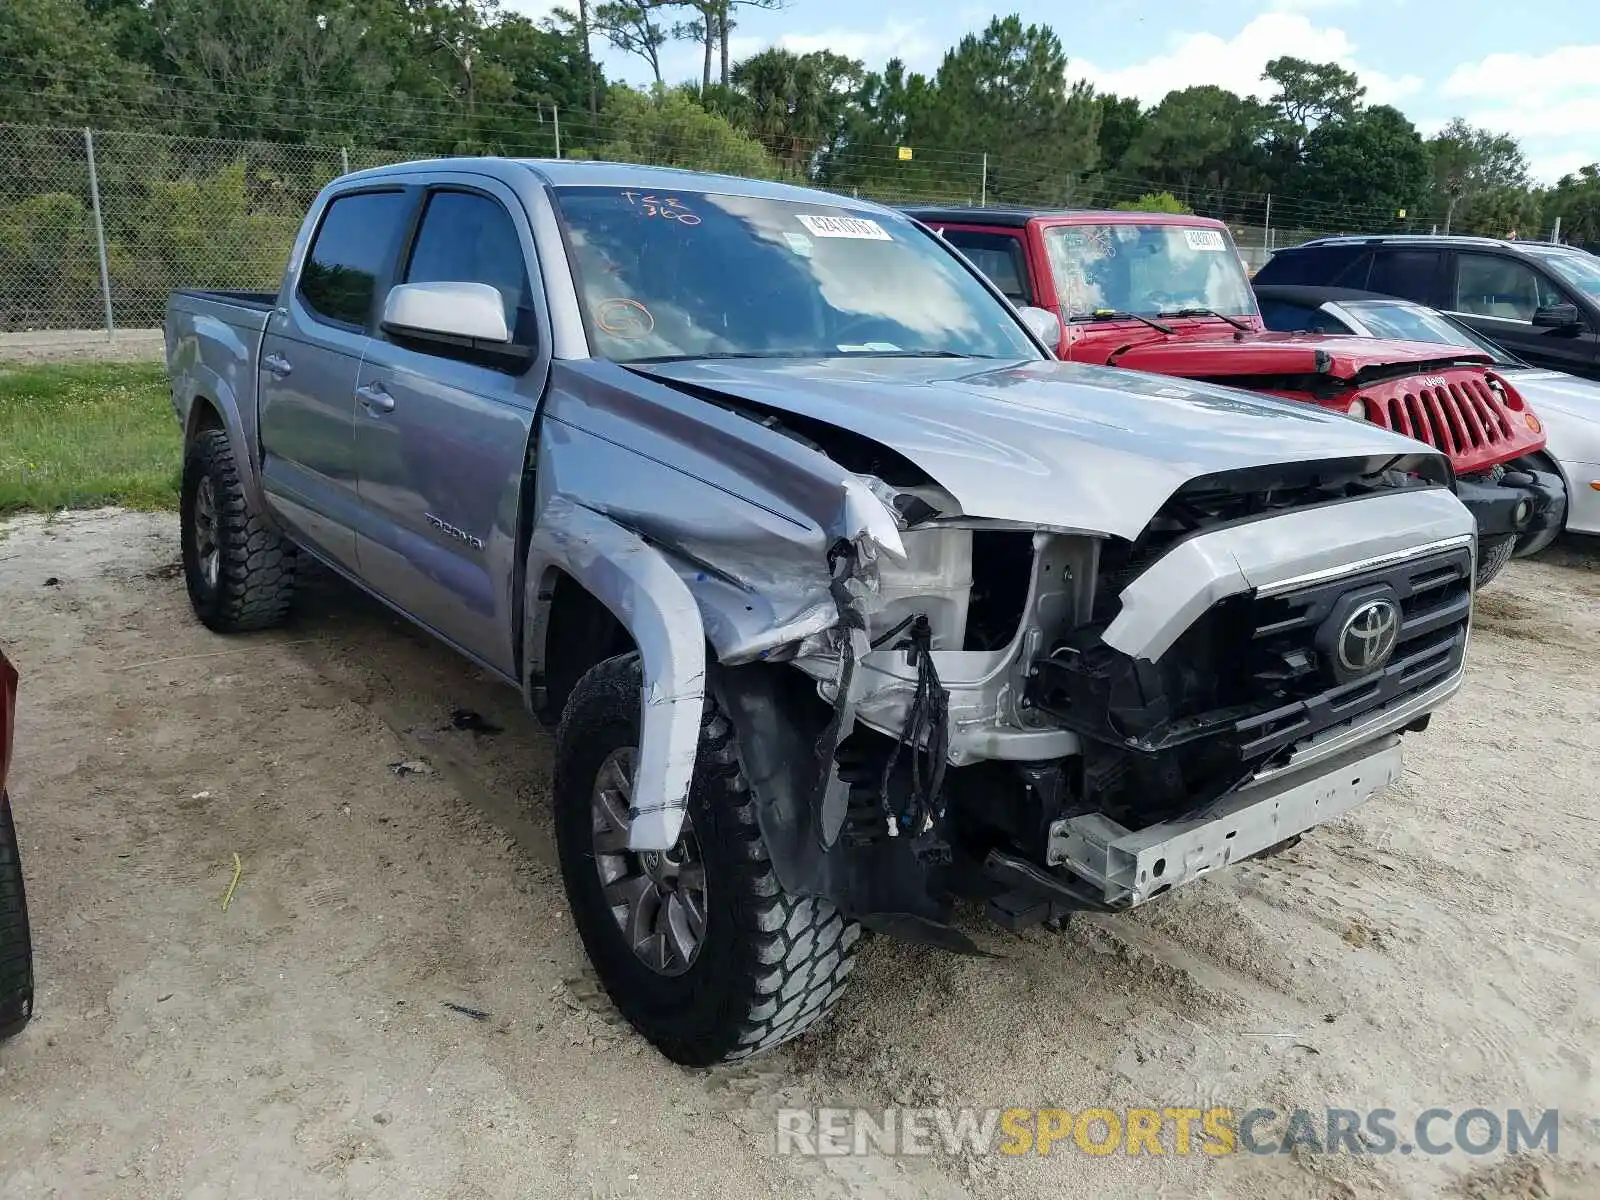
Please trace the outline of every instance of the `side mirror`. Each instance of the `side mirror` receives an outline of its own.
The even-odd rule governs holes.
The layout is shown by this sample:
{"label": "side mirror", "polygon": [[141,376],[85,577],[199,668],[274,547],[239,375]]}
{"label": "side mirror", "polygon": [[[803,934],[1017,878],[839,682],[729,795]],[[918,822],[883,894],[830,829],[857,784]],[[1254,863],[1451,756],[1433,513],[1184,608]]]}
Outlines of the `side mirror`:
{"label": "side mirror", "polygon": [[512,334],[506,320],[504,302],[500,292],[492,286],[476,282],[433,282],[396,285],[387,295],[381,324],[385,330],[404,336],[445,341],[467,348],[480,344],[504,346],[511,342]]}
{"label": "side mirror", "polygon": [[1046,309],[1032,306],[1022,306],[1017,310],[1028,330],[1054,352],[1059,345],[1062,337],[1063,329],[1060,318],[1054,313]]}
{"label": "side mirror", "polygon": [[1580,326],[1582,322],[1581,314],[1575,305],[1567,303],[1537,308],[1530,319],[1533,326],[1544,328],[1562,329]]}

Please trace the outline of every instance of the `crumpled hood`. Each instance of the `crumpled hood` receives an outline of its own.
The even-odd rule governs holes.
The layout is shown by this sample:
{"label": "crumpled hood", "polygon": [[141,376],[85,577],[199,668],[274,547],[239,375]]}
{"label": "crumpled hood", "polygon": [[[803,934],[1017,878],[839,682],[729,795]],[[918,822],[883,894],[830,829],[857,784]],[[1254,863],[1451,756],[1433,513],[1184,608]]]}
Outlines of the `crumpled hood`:
{"label": "crumpled hood", "polygon": [[1435,344],[1343,336],[1268,332],[1247,334],[1242,338],[1215,336],[1202,340],[1190,338],[1168,340],[1152,331],[1152,337],[1113,357],[1117,367],[1195,378],[1316,374],[1348,381],[1364,370],[1400,364],[1454,362],[1491,363],[1491,356],[1479,351]]}
{"label": "crumpled hood", "polygon": [[1324,459],[1367,457],[1375,462],[1430,449],[1370,424],[1304,405],[1220,387],[1108,368],[1047,361],[988,367],[969,360],[861,358],[816,360],[701,360],[632,366],[642,374],[854,431],[905,456],[956,497],[966,515],[1136,538],[1173,491],[1198,476],[1251,467]]}

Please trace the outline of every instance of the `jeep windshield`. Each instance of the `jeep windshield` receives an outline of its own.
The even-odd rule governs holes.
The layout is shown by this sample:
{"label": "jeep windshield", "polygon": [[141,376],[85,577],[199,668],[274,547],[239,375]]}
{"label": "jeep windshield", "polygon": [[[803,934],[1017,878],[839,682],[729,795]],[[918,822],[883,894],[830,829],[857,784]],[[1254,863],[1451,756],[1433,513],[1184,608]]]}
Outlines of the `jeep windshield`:
{"label": "jeep windshield", "polygon": [[947,356],[1017,360],[1043,357],[1013,315],[946,246],[908,222],[875,212],[741,195],[576,186],[554,188],[593,352],[618,362],[731,357]]}
{"label": "jeep windshield", "polygon": [[1048,227],[1044,239],[1065,321],[1093,320],[1097,313],[1127,313],[1148,317],[1190,315],[1189,310],[1209,310],[1209,314],[1224,317],[1253,317],[1257,311],[1241,262],[1227,237],[1217,229],[1154,223],[1121,222]]}

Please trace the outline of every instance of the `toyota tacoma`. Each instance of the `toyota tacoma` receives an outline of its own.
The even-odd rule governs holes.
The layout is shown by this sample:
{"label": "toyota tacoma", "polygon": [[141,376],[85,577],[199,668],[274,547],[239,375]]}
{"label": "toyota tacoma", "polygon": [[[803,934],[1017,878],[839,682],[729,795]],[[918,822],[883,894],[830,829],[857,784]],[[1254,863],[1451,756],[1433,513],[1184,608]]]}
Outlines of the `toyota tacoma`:
{"label": "toyota tacoma", "polygon": [[511,684],[556,731],[553,797],[556,844],[574,922],[602,983],[630,1022],[674,1061],[703,1065],[767,1050],[811,1026],[842,994],[862,928],[971,951],[952,908],[970,900],[1009,928],[1082,910],[1123,911],[1286,841],[1371,797],[1399,776],[1402,733],[1419,730],[1461,683],[1471,615],[1475,531],[1442,454],[1369,423],[1221,386],[1053,360],[1054,315],[1018,309],[944,241],[892,209],[783,185],[613,164],[477,159],[408,163],[338,178],[313,203],[277,294],[175,292],[164,325],[175,407],[185,437],[180,516],[184,575],[197,618],[221,634],[271,627],[289,618],[298,563],[316,559]]}

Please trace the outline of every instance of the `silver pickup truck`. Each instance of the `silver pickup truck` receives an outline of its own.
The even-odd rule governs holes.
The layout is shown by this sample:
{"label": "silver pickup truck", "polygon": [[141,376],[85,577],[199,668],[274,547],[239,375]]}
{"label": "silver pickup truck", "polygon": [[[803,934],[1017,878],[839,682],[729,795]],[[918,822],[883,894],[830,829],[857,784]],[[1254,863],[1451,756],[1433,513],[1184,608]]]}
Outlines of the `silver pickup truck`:
{"label": "silver pickup truck", "polygon": [[1013,307],[964,259],[910,218],[866,203],[776,184],[610,164],[472,159],[411,163],[336,179],[308,212],[278,295],[178,292],[165,322],[175,407],[186,437],[181,513],[184,574],[196,614],[219,634],[265,628],[290,618],[297,559],[316,558],[522,691],[531,710],[556,726],[555,828],[570,908],[599,977],[629,1021],[674,1061],[702,1065],[766,1050],[807,1028],[840,997],[862,927],[970,950],[952,910],[971,900],[1009,928],[1086,909],[1121,910],[1294,839],[1397,779],[1401,732],[1420,729],[1461,683],[1471,615],[1475,530],[1438,453],[1364,422],[1219,387],[1053,361],[1054,316]]}

